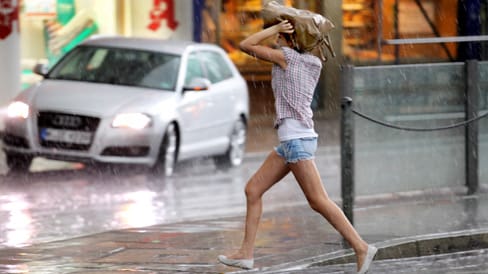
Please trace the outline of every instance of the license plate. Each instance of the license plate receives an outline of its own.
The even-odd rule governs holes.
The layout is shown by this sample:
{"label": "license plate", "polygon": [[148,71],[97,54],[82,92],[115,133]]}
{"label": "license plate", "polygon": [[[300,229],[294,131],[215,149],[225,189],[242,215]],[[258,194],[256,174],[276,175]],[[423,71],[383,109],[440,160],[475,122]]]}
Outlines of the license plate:
{"label": "license plate", "polygon": [[42,128],[40,134],[41,140],[46,141],[62,142],[66,143],[81,144],[85,145],[91,143],[92,133],[88,132],[71,130],[63,130],[48,128]]}

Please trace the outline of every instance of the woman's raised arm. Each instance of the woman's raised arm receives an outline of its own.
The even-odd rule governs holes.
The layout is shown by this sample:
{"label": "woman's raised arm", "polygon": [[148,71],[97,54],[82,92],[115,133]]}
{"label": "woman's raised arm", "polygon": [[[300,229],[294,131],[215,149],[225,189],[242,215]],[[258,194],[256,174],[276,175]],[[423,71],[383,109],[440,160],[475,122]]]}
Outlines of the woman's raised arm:
{"label": "woman's raised arm", "polygon": [[251,35],[242,41],[241,41],[239,45],[241,50],[246,53],[254,57],[280,65],[282,68],[286,68],[287,64],[283,53],[280,49],[273,49],[273,48],[260,44],[265,40],[281,33],[286,33],[290,34],[294,32],[293,25],[286,20],[275,25],[271,26]]}

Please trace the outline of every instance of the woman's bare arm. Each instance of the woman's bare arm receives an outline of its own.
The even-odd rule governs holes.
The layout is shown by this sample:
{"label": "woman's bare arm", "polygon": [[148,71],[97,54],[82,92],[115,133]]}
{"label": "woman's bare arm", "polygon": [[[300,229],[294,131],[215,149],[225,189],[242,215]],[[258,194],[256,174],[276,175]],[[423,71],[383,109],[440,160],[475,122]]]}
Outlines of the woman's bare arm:
{"label": "woman's bare arm", "polygon": [[240,49],[250,55],[256,57],[260,59],[274,63],[282,67],[282,68],[286,68],[287,64],[283,52],[279,49],[274,49],[270,47],[262,45],[261,44],[263,41],[280,33],[293,33],[294,31],[292,24],[285,20],[275,25],[269,27],[251,35],[245,39],[240,43]]}

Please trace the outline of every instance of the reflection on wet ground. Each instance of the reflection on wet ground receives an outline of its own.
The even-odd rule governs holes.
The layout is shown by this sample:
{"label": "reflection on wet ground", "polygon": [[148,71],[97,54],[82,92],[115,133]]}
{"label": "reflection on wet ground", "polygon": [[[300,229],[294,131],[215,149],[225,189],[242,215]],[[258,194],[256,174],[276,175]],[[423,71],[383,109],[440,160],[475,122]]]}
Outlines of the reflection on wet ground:
{"label": "reflection on wet ground", "polygon": [[[0,151],[0,219],[7,221],[0,223],[0,248],[4,246],[21,246],[34,243],[49,241],[115,229],[170,223],[190,219],[201,219],[217,216],[244,214],[245,204],[243,189],[247,180],[259,166],[267,154],[277,142],[276,133],[273,127],[273,116],[250,119],[246,158],[242,166],[228,171],[217,170],[210,159],[201,159],[182,163],[173,178],[161,178],[148,175],[147,170],[134,168],[134,166],[116,167],[106,165],[93,167],[81,164],[52,161],[41,158],[35,158],[29,174],[6,175],[7,171],[3,159],[4,155]],[[326,123],[317,123],[317,128],[321,133],[320,146],[317,162],[330,196],[336,198],[340,196],[338,147],[326,148],[324,144],[337,144],[337,120],[331,120]],[[265,197],[266,208],[270,210],[288,204],[302,204],[306,203],[301,192],[292,177],[287,177]]]}
{"label": "reflection on wet ground", "polygon": [[[196,220],[219,216],[241,214],[245,211],[244,186],[247,180],[265,155],[247,161],[242,167],[225,171],[217,170],[211,160],[205,159],[187,162],[180,165],[174,177],[168,178],[155,177],[147,172],[144,168],[138,169],[121,166],[85,167],[79,164],[60,163],[60,169],[39,170],[26,174],[18,174],[0,175],[0,218],[5,221],[0,224],[0,247],[5,246],[14,247],[117,229],[148,226],[158,224],[172,223],[184,220]],[[284,183],[273,190],[274,194],[269,196],[267,204],[272,208],[284,203],[305,202],[300,194],[297,185]]]}
{"label": "reflection on wet ground", "polygon": [[[138,273],[219,273],[237,270],[217,264],[216,259],[217,254],[232,252],[242,240],[243,216],[237,216],[196,221],[192,221],[113,231],[62,241],[42,244],[20,249],[0,249],[0,261],[6,265],[18,265],[17,269],[13,268],[5,273],[14,273],[24,267],[31,273],[104,273],[111,272],[115,273],[131,271]],[[311,210],[308,206],[289,205],[273,210],[265,210],[256,243],[255,261],[257,269],[246,273],[354,273],[354,264],[345,264],[326,266],[311,266],[311,264],[334,256],[351,253],[338,233],[320,216]],[[381,203],[377,202],[374,206],[363,205],[357,212],[356,225],[361,235],[369,242],[374,243],[382,250],[400,243],[443,236],[451,236],[455,238],[469,232],[473,235],[477,228],[488,227],[488,212],[480,211],[473,217],[471,225],[463,226],[465,211],[464,196],[455,196],[449,197],[440,197],[417,201],[392,201]],[[432,255],[427,254],[419,258],[392,259],[383,260],[382,254],[372,270],[372,273],[438,273],[437,268],[447,273],[457,273],[465,269],[470,271],[460,273],[482,273],[486,269],[487,253],[484,249],[459,253]],[[484,194],[469,199],[478,199],[478,207],[483,208],[488,202],[488,195]],[[452,216],[451,221],[446,223],[440,222],[447,215]]]}

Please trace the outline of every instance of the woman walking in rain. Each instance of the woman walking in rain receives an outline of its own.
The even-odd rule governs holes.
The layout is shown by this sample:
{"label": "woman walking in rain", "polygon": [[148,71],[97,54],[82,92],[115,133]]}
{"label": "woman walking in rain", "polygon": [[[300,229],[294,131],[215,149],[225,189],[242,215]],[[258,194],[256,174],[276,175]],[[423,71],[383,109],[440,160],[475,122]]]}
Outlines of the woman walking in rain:
{"label": "woman walking in rain", "polygon": [[[228,256],[220,255],[217,259],[225,265],[247,269],[252,269],[254,264],[254,246],[256,235],[262,212],[262,195],[291,171],[304,193],[311,208],[323,216],[348,242],[356,254],[358,273],[367,273],[377,251],[375,247],[366,243],[360,236],[345,216],[341,209],[327,196],[314,160],[314,156],[317,146],[317,134],[314,129],[312,117],[311,103],[314,90],[318,82],[322,67],[321,58],[306,52],[301,52],[294,48],[290,37],[294,31],[293,25],[285,20],[251,35],[240,43],[241,50],[254,57],[273,63],[272,74],[272,87],[275,99],[276,118],[275,123],[280,143],[267,157],[265,161],[253,176],[248,181],[245,189],[247,208],[245,223],[244,236],[241,246],[235,253]],[[273,48],[263,45],[265,40],[274,36],[277,40],[278,48]]]}

